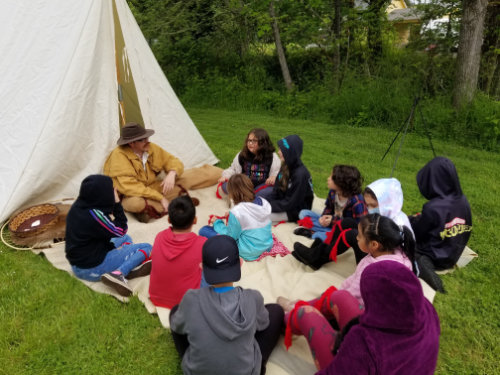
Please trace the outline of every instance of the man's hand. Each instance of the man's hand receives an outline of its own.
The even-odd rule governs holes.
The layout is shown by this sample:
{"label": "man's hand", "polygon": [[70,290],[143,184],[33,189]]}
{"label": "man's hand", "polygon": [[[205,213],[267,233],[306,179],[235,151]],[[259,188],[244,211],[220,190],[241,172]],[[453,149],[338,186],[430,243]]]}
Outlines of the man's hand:
{"label": "man's hand", "polygon": [[175,184],[176,172],[172,170],[173,171],[169,171],[168,173],[161,183],[163,195],[169,192],[174,188]]}
{"label": "man's hand", "polygon": [[169,201],[164,197],[163,197],[160,202],[163,208],[165,213],[168,213],[168,209]]}
{"label": "man's hand", "polygon": [[115,203],[119,203],[120,201],[119,195],[117,190],[118,189],[114,188],[114,195]]}
{"label": "man's hand", "polygon": [[322,215],[318,220],[321,226],[325,227],[329,226],[332,220],[332,215]]}
{"label": "man's hand", "polygon": [[276,176],[271,176],[264,182],[268,185],[274,186],[276,178]]}

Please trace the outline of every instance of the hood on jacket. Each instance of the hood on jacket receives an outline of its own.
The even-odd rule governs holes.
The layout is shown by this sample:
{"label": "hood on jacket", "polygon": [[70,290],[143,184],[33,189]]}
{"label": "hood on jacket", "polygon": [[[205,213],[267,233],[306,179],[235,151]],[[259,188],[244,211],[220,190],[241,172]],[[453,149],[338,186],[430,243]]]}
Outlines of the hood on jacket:
{"label": "hood on jacket", "polygon": [[366,186],[371,189],[376,196],[379,206],[380,214],[388,217],[392,219],[400,213],[403,205],[403,194],[400,182],[394,178],[386,178],[377,180]]}
{"label": "hood on jacket", "polygon": [[242,229],[249,229],[260,228],[265,226],[271,222],[270,217],[272,209],[270,203],[266,200],[262,198],[258,197],[262,203],[261,205],[251,202],[244,202],[240,203],[231,209],[230,211],[238,220]]}
{"label": "hood on jacket", "polygon": [[175,258],[192,247],[194,243],[198,237],[194,232],[178,233],[174,233],[171,228],[170,228],[159,233],[157,237],[157,241],[160,241],[160,246],[164,249],[163,253],[166,259],[171,260]]}
{"label": "hood on jacket", "polygon": [[360,324],[364,326],[387,332],[398,333],[414,333],[422,329],[427,319],[431,319],[429,304],[425,297],[420,283],[416,276],[404,265],[390,260],[383,260],[370,265],[363,271],[360,282],[361,294],[365,304],[365,311],[360,318]]}
{"label": "hood on jacket", "polygon": [[286,164],[291,171],[302,164],[301,157],[303,149],[303,142],[301,138],[297,135],[290,135],[278,141],[278,145],[283,155]]}
{"label": "hood on jacket", "polygon": [[78,198],[76,202],[80,207],[93,208],[99,209],[105,212],[111,212],[115,203],[115,201],[112,178],[104,175],[89,175],[82,181]]}
{"label": "hood on jacket", "polygon": [[[241,294],[246,292],[240,287],[236,287],[232,290],[224,293],[218,293],[214,291],[213,287],[208,287],[199,294],[200,298],[200,306],[203,306],[202,313],[206,316],[206,320],[211,322],[210,327],[218,337],[227,340],[232,340],[241,336],[241,335],[254,327],[256,314],[256,308],[254,299],[248,298],[242,298]],[[241,297],[236,299],[230,297],[229,293],[239,293]],[[220,320],[214,320],[213,316],[218,316]],[[224,312],[222,306],[225,305]]]}
{"label": "hood on jacket", "polygon": [[444,157],[436,157],[427,163],[417,174],[417,184],[421,193],[426,199],[430,200],[437,197],[443,198],[447,196],[461,196],[462,192],[456,169],[452,161]]}

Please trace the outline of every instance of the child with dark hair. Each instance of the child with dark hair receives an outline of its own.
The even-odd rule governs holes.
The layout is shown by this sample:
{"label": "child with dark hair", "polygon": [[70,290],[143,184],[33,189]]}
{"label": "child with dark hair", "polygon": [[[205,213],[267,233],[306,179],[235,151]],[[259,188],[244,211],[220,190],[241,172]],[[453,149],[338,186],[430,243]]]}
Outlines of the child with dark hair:
{"label": "child with dark hair", "polygon": [[408,268],[398,262],[387,260],[377,262],[367,266],[361,277],[360,284],[361,294],[365,303],[364,313],[345,324],[339,333],[334,330],[328,320],[331,316],[335,317],[338,306],[334,304],[328,310],[325,306],[320,310],[308,305],[299,307],[295,313],[298,319],[290,319],[293,333],[304,335],[307,339],[318,370],[317,375],[366,374],[394,375],[398,374],[417,375],[434,375],[439,349],[439,341],[440,329],[439,318],[432,304],[425,298],[420,282]]}
{"label": "child with dark hair", "polygon": [[234,239],[225,235],[220,235],[209,238],[203,246],[203,273],[210,287],[187,291],[179,305],[174,307],[170,314],[170,327],[175,346],[182,359],[182,367],[184,374],[214,375],[231,373],[235,375],[244,374],[258,375],[265,374],[267,361],[280,336],[283,322],[283,309],[277,304],[264,305],[263,296],[256,290],[234,287],[234,283],[240,279],[241,275],[240,261],[238,247]]}
{"label": "child with dark hair", "polygon": [[131,238],[127,233],[127,219],[125,215],[116,189],[113,189],[113,182],[110,177],[102,175],[90,175],[82,181],[78,198],[74,203],[68,213],[66,220],[66,242],[65,247],[66,257],[71,265],[73,271],[78,278],[90,281],[101,281],[114,289],[122,296],[130,296],[134,291],[128,286],[127,279],[148,275],[152,263],[148,260],[151,252],[151,245],[147,243],[134,244]]}
{"label": "child with dark hair", "polygon": [[270,190],[274,184],[279,171],[281,164],[279,157],[274,153],[275,149],[266,130],[259,128],[253,128],[247,135],[241,151],[235,157],[230,167],[224,170],[219,181],[223,190],[227,195],[227,181],[233,175],[241,173],[248,176],[252,182],[255,190],[258,195],[264,194]]}
{"label": "child with dark hair", "polygon": [[386,261],[403,264],[408,270],[412,270],[415,254],[415,242],[412,234],[408,227],[401,227],[397,225],[389,218],[376,214],[369,214],[361,219],[358,225],[358,232],[357,239],[360,249],[367,254],[358,265],[354,273],[342,283],[339,290],[332,286],[323,293],[319,298],[306,302],[302,301],[294,302],[282,297],[278,297],[278,302],[286,311],[285,320],[287,324],[287,335],[285,339],[285,344],[289,345],[291,341],[291,334],[307,332],[304,328],[312,323],[318,328],[311,333],[308,338],[318,369],[323,368],[332,360],[331,350],[335,341],[335,335],[331,327],[326,331],[322,329],[330,325],[324,325],[325,319],[333,321],[341,331],[354,317],[362,314],[365,309],[364,295],[361,291],[360,282],[363,273],[371,264]]}
{"label": "child with dark hair", "polygon": [[229,235],[237,241],[240,257],[246,260],[256,260],[262,253],[271,249],[273,245],[271,222],[270,218],[271,212],[271,205],[263,198],[255,195],[253,186],[251,180],[245,175],[241,174],[237,174],[230,177],[227,186],[229,197],[233,202],[234,206],[230,211],[228,217],[227,226],[223,220],[213,218],[210,222],[213,226],[209,225],[201,228],[199,234],[208,238],[218,234]]}
{"label": "child with dark hair", "polygon": [[202,277],[202,273],[200,268],[202,247],[207,239],[192,232],[192,227],[197,221],[195,208],[189,196],[182,196],[172,200],[168,207],[168,219],[171,227],[157,234],[153,247],[152,256],[152,265],[149,288],[150,299],[155,306],[170,308],[179,303],[187,290],[199,288]]}
{"label": "child with dark hair", "polygon": [[[357,223],[351,218],[344,218],[342,221],[338,221],[332,230],[327,233],[327,238],[324,243],[316,240],[310,248],[298,242],[295,243],[293,255],[300,261],[316,269],[320,268],[323,264],[336,259],[336,256],[342,254],[352,247],[355,253],[356,263],[359,263],[366,254],[358,246],[356,238],[357,234]],[[394,178],[387,178],[377,180],[367,186],[363,193],[363,198],[369,213],[378,213],[391,219],[398,225],[404,226],[408,227],[413,234],[408,218],[405,213],[401,211],[403,204],[403,193],[400,182]]]}
{"label": "child with dark hair", "polygon": [[263,196],[270,202],[272,209],[271,221],[275,222],[286,221],[297,221],[299,212],[304,209],[311,209],[314,196],[312,186],[311,176],[308,170],[302,162],[301,158],[303,147],[303,140],[297,135],[290,135],[278,141],[278,153],[282,163],[281,169],[271,193]]}
{"label": "child with dark hair", "polygon": [[409,218],[414,231],[417,244],[417,260],[420,272],[419,276],[437,291],[444,292],[442,281],[436,273],[435,269],[441,270],[453,267],[460,257],[471,235],[472,225],[471,210],[467,197],[463,194],[455,166],[452,161],[444,157],[436,157],[426,164],[417,174],[417,182],[420,192],[429,201],[423,206],[421,215],[416,215]]}
{"label": "child with dark hair", "polygon": [[321,215],[307,209],[301,210],[299,216],[301,227],[295,229],[294,234],[316,239],[326,240],[327,234],[337,222],[345,218],[353,218],[358,223],[360,218],[368,213],[361,192],[361,187],[363,179],[359,171],[355,166],[343,165],[334,165],[332,173],[327,180],[327,186],[330,189],[325,203],[325,207]]}

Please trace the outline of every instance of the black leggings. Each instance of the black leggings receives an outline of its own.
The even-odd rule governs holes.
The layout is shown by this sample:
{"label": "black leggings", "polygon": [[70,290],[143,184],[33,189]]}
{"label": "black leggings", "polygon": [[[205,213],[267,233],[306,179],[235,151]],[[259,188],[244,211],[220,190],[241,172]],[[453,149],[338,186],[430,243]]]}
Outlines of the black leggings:
{"label": "black leggings", "polygon": [[[266,304],[265,307],[268,311],[270,324],[266,329],[256,332],[255,337],[261,351],[262,359],[261,375],[264,375],[266,371],[266,364],[273,350],[276,345],[281,333],[284,320],[284,312],[281,306],[277,304]],[[181,358],[183,357],[189,345],[187,335],[179,334],[171,330],[172,337],[176,348]],[[175,305],[170,312],[170,320],[177,310],[179,305]]]}

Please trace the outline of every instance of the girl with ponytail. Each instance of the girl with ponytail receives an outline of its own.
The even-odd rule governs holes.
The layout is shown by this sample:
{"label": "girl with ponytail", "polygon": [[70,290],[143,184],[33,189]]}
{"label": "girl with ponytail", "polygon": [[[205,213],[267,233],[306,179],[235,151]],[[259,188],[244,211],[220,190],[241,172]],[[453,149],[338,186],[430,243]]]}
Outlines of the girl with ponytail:
{"label": "girl with ponytail", "polygon": [[291,301],[283,297],[278,297],[278,302],[285,310],[285,322],[287,326],[285,340],[285,345],[291,345],[291,334],[306,334],[318,369],[324,368],[331,360],[331,350],[335,342],[335,335],[327,329],[328,321],[332,322],[340,331],[353,319],[364,313],[365,306],[360,287],[361,275],[367,266],[380,261],[388,261],[400,263],[409,270],[413,270],[415,258],[415,240],[409,228],[405,226],[399,226],[389,218],[376,213],[362,217],[358,226],[357,242],[360,249],[367,254],[359,263],[354,273],[343,282],[338,290],[333,285],[329,288],[318,298],[311,301]]}

